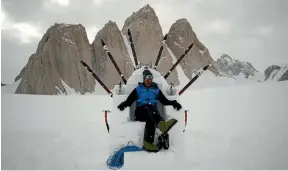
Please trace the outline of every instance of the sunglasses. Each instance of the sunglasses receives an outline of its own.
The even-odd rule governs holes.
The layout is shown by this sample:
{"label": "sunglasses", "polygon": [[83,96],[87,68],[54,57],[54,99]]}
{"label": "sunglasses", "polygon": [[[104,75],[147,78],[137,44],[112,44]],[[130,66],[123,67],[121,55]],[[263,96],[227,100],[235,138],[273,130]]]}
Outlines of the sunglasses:
{"label": "sunglasses", "polygon": [[153,79],[153,75],[147,75],[143,77],[145,78],[143,79]]}

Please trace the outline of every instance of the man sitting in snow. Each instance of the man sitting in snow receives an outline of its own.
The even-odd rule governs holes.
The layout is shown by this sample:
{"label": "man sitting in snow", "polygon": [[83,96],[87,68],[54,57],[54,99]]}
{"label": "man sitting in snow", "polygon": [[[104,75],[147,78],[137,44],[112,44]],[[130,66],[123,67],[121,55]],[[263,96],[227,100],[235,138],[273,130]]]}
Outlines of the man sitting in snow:
{"label": "man sitting in snow", "polygon": [[176,100],[170,101],[165,96],[159,88],[157,84],[153,82],[153,74],[148,70],[144,70],[142,74],[143,74],[143,83],[139,83],[137,87],[131,92],[127,99],[118,106],[119,110],[123,111],[127,107],[132,105],[136,99],[135,120],[137,121],[146,122],[145,126],[144,137],[143,148],[148,151],[155,152],[159,151],[159,147],[153,144],[156,126],[160,129],[161,132],[166,132],[173,124],[177,122],[175,119],[171,119],[165,122],[161,116],[157,108],[157,100],[159,100],[164,106],[171,105],[179,111],[182,107]]}

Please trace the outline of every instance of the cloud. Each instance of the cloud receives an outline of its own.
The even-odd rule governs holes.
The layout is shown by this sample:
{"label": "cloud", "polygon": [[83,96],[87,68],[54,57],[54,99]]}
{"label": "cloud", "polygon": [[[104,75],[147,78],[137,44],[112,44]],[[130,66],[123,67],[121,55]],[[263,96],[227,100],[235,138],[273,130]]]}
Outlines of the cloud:
{"label": "cloud", "polygon": [[15,32],[14,38],[15,37],[20,39],[21,43],[29,43],[35,40],[37,40],[42,36],[37,27],[32,24],[28,23],[14,23],[11,28],[13,32],[14,30]]}
{"label": "cloud", "polygon": [[112,1],[112,3],[117,1],[121,1],[119,0],[92,0],[93,4],[96,6],[100,7],[101,6],[105,4],[103,3],[111,3]]}
{"label": "cloud", "polygon": [[92,0],[93,4],[97,6],[101,6],[101,4],[105,1],[103,0]]}
{"label": "cloud", "polygon": [[57,9],[57,7],[61,9],[64,7],[66,8],[69,7],[70,3],[70,0],[44,0],[43,4],[41,5],[45,7],[43,8],[47,10],[54,11],[56,6]]}
{"label": "cloud", "polygon": [[229,22],[224,20],[216,20],[209,22],[203,25],[203,32],[206,34],[215,34],[226,35],[230,33],[231,31],[231,26]]}
{"label": "cloud", "polygon": [[11,26],[11,22],[10,22],[7,14],[3,8],[1,8],[1,30],[4,29],[6,29],[10,24]]}
{"label": "cloud", "polygon": [[1,43],[1,81],[5,83],[13,83],[15,78],[20,72],[25,65],[27,64],[28,60],[32,53],[35,53],[36,49],[38,45],[38,42],[27,43],[23,44],[17,43],[17,44],[11,41],[2,38]]}
{"label": "cloud", "polygon": [[253,31],[254,34],[262,36],[267,36],[273,33],[274,31],[272,27],[268,26],[258,26],[260,27],[256,27]]}
{"label": "cloud", "polygon": [[16,43],[30,43],[34,41],[39,39],[42,35],[42,34],[39,30],[36,25],[30,22],[16,22],[11,19],[6,13],[3,9],[1,12],[1,31],[5,34],[2,34],[3,38],[5,39],[5,38]]}
{"label": "cloud", "polygon": [[1,21],[1,27],[7,18],[7,15],[3,10],[2,8],[1,11],[1,19],[0,17]]}
{"label": "cloud", "polygon": [[164,33],[162,34],[164,34],[168,33],[169,29],[170,28],[172,23],[170,22],[172,21],[174,17],[171,15],[173,15],[172,11],[172,7],[165,3],[157,3],[153,6],[156,14],[159,19],[160,25],[161,23],[162,30]]}
{"label": "cloud", "polygon": [[99,30],[96,26],[89,26],[85,27],[87,34],[88,39],[91,44],[93,42],[96,35]]}
{"label": "cloud", "polygon": [[56,4],[60,6],[69,6],[70,2],[70,0],[50,0],[48,1],[52,4]]}

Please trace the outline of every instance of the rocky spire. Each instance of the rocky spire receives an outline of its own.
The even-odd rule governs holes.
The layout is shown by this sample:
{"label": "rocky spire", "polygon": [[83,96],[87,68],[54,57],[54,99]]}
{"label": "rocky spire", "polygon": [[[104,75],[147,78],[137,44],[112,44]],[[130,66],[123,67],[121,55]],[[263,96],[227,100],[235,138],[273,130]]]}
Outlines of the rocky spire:
{"label": "rocky spire", "polygon": [[[190,79],[192,78],[193,69],[197,70],[201,68],[210,63],[214,63],[214,61],[211,56],[208,49],[199,41],[188,20],[184,18],[180,18],[174,23],[172,25],[169,30],[167,41],[168,46],[177,58],[179,58],[190,44],[194,42],[194,46],[180,64],[186,76]],[[212,70],[215,74],[219,74],[213,66],[208,69],[208,70]]]}
{"label": "rocky spire", "polygon": [[121,32],[115,22],[109,21],[97,34],[92,44],[93,58],[93,68],[95,72],[105,84],[109,88],[114,88],[114,85],[120,83],[121,79],[113,64],[101,45],[101,38],[105,42],[115,61],[126,79],[130,76],[134,70],[133,64],[128,54],[126,46]]}
{"label": "rocky spire", "polygon": [[85,29],[81,24],[74,25],[60,24],[57,23],[48,29],[39,43],[35,54],[32,54],[26,66],[16,78],[16,80],[21,79],[21,81],[15,93],[40,94],[51,94],[66,93],[65,84],[79,93],[83,94],[86,92],[94,92],[95,82],[93,78],[81,64],[81,59],[91,65],[91,51]]}
{"label": "rocky spire", "polygon": [[[164,36],[157,16],[153,8],[149,5],[146,5],[140,9],[127,18],[122,29],[122,33],[127,36],[127,30],[130,29],[132,35],[136,53],[139,63],[146,64],[155,63],[158,52],[161,45],[161,42]],[[158,66],[158,71],[164,76],[169,70],[173,65],[171,56],[168,51],[166,47],[163,50],[159,65]],[[175,85],[179,85],[178,75],[176,70],[174,70],[167,79],[168,83],[174,83]]]}
{"label": "rocky spire", "polygon": [[280,65],[272,65],[267,68],[266,68],[264,72],[265,76],[265,80],[270,80],[283,81],[288,80],[288,65],[278,66]]}
{"label": "rocky spire", "polygon": [[236,59],[232,59],[229,55],[225,54],[224,54],[219,58],[217,59],[217,63],[221,70],[222,71],[225,73],[229,73],[231,75],[236,76],[240,74],[241,73],[247,78],[251,76],[254,76],[255,73],[258,72],[253,66],[250,62],[248,62],[240,61]]}

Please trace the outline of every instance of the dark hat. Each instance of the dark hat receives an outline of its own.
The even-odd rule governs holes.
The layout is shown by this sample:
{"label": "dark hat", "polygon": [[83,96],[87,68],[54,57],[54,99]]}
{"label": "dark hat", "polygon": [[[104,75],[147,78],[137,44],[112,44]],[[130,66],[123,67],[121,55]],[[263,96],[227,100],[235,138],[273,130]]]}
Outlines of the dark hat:
{"label": "dark hat", "polygon": [[153,78],[153,75],[150,70],[144,70],[142,74],[143,75],[143,79],[144,79],[148,77],[149,78]]}

